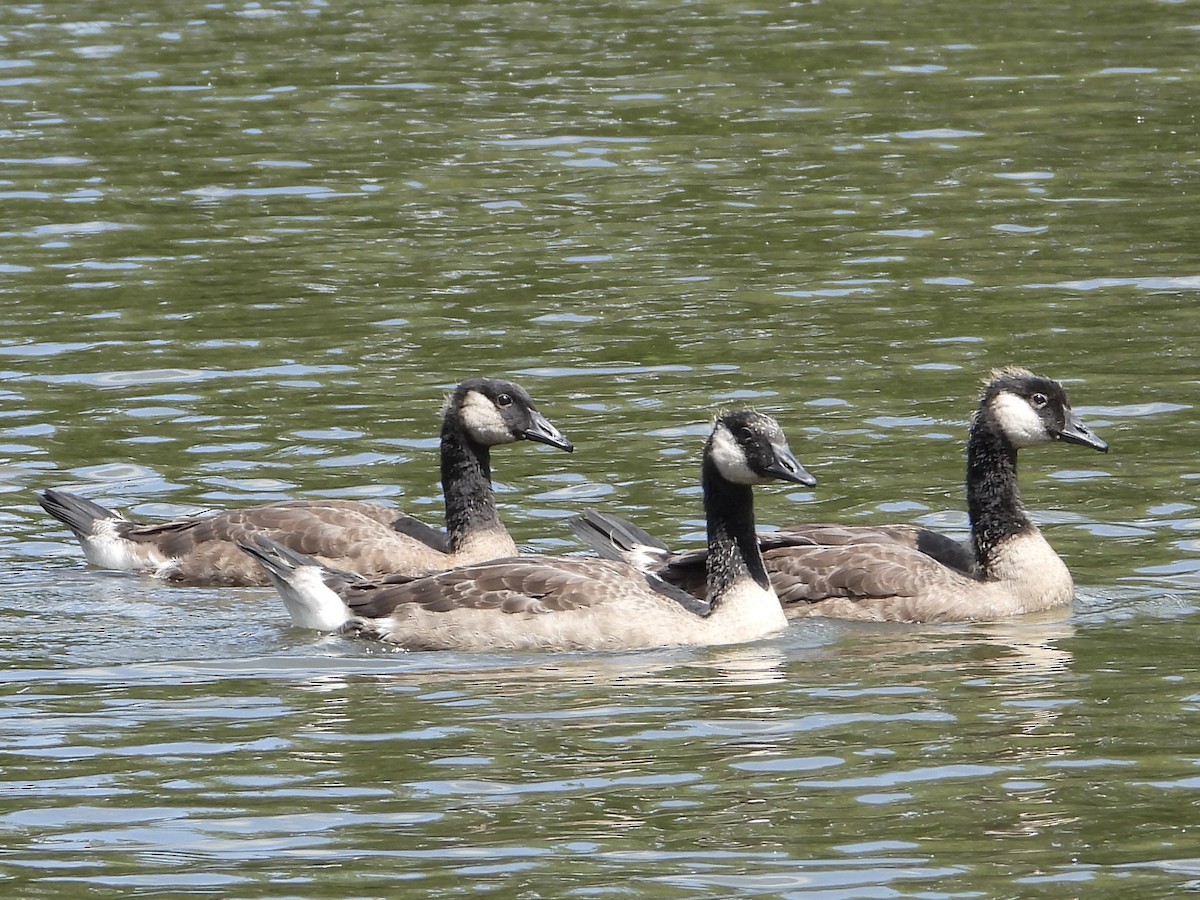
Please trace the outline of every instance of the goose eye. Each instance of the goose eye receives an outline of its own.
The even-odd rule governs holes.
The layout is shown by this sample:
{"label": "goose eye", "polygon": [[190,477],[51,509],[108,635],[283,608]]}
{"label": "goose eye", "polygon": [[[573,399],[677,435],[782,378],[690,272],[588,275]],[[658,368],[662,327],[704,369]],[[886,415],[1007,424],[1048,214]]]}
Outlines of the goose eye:
{"label": "goose eye", "polygon": [[1046,407],[1048,403],[1047,397],[1044,394],[1040,393],[1034,393],[1030,398],[1030,402],[1035,409],[1042,409]]}
{"label": "goose eye", "polygon": [[499,407],[504,408],[510,407],[514,403],[512,396],[506,393],[502,393],[497,396],[496,403]]}
{"label": "goose eye", "polygon": [[754,436],[753,431],[748,427],[744,426],[738,429],[738,434],[739,440],[747,442],[751,441]]}

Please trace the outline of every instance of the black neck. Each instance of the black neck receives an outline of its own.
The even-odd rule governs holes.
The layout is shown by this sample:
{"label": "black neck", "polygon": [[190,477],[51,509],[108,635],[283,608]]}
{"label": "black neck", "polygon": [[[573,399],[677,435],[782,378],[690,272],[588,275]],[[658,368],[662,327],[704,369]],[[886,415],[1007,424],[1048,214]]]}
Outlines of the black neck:
{"label": "black neck", "polygon": [[993,552],[1002,543],[1012,537],[1035,529],[1021,502],[1017,478],[1017,451],[984,409],[980,409],[973,420],[968,438],[966,487],[972,536],[977,561],[984,576],[988,576]]}
{"label": "black neck", "polygon": [[731,483],[721,475],[712,461],[705,457],[702,468],[702,484],[707,523],[708,546],[707,581],[707,597],[714,607],[719,604],[721,596],[740,577],[749,576],[762,588],[769,589],[769,581],[759,547],[754,518],[752,490],[750,486]]}
{"label": "black neck", "polygon": [[451,551],[456,551],[471,532],[494,527],[502,528],[497,511],[491,481],[489,448],[471,440],[460,423],[448,415],[444,420],[441,435],[441,477],[445,506],[445,518]]}

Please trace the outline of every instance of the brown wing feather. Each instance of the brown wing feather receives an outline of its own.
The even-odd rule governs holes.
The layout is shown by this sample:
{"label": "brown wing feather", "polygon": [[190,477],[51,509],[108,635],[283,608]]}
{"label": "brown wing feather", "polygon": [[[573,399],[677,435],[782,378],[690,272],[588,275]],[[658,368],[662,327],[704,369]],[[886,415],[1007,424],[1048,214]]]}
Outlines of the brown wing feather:
{"label": "brown wing feather", "polygon": [[[973,553],[967,546],[944,535],[912,525],[892,525],[861,527],[823,524],[809,526],[797,525],[759,535],[760,546],[773,585],[784,602],[814,602],[832,596],[909,596],[919,592],[920,581],[935,572],[939,578],[944,567],[972,576],[976,568]],[[674,553],[655,573],[701,600],[706,596],[706,548]],[[894,550],[901,555],[890,561],[887,553]],[[927,557],[924,561],[915,560],[911,554]],[[855,547],[867,547],[856,556]]]}
{"label": "brown wing feather", "polygon": [[314,557],[335,568],[346,569],[370,576],[387,573],[422,574],[443,565],[443,555],[412,537],[393,530],[390,525],[398,518],[395,510],[375,504],[346,501],[292,501],[221,512],[214,515],[146,525],[131,523],[119,525],[120,534],[130,540],[155,544],[165,556],[179,560],[169,577],[193,583],[268,584],[263,571],[236,548],[236,542],[260,532],[292,549]]}
{"label": "brown wing feather", "polygon": [[673,554],[665,564],[657,569],[655,573],[664,580],[686,591],[697,599],[707,600],[707,575],[706,571],[708,552],[706,548],[688,551],[683,551]]}
{"label": "brown wing feather", "polygon": [[927,592],[932,583],[969,585],[970,579],[915,550],[896,545],[880,544],[852,544],[844,546],[825,546],[808,549],[794,548],[763,554],[774,587],[785,604],[818,603],[827,599],[840,597],[856,601],[915,597]]}
{"label": "brown wing feather", "polygon": [[120,535],[132,541],[155,543],[169,556],[183,555],[197,544],[209,541],[233,541],[250,533],[264,531],[290,531],[319,522],[327,522],[335,527],[374,524],[390,525],[397,517],[396,511],[379,505],[349,501],[288,501],[266,505],[226,511],[210,515],[186,518],[160,523],[144,524],[129,522],[118,525]]}
{"label": "brown wing feather", "polygon": [[972,573],[976,567],[975,555],[971,546],[941,533],[917,526],[902,524],[867,526],[847,526],[832,524],[789,525],[770,535],[762,535],[765,550],[772,539],[777,541],[791,539],[802,542],[831,546],[842,546],[854,544],[892,544],[924,553],[944,565],[965,573]]}
{"label": "brown wing feather", "polygon": [[537,614],[587,608],[602,600],[605,593],[596,590],[596,578],[614,574],[614,566],[620,567],[621,576],[627,578],[631,569],[603,560],[576,560],[560,558],[518,558],[514,557],[455,569],[398,584],[393,581],[351,585],[341,597],[357,615],[375,619],[386,616],[405,604],[415,604],[430,612],[448,612],[459,609],[498,610],[506,613]]}

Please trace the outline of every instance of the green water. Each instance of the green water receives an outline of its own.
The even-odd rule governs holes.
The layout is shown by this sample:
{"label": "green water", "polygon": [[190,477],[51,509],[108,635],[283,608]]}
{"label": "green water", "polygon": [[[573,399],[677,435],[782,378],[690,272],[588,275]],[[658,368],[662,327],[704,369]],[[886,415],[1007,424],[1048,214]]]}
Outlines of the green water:
{"label": "green water", "polygon": [[[11,897],[185,896],[327,898],[429,895],[703,897],[1169,897],[1200,889],[1200,673],[1195,654],[1200,577],[1193,349],[1200,335],[1195,213],[1198,13],[1190,3],[682,3],[98,2],[53,0],[0,7],[0,657],[0,883]],[[871,627],[814,620],[748,648],[601,655],[523,656],[406,653],[291,629],[273,592],[182,589],[86,569],[71,537],[35,505],[36,490],[67,486],[146,519],[283,497],[384,497],[432,521],[440,515],[435,436],[442,393],[462,377],[487,372],[517,378],[579,447],[572,456],[520,444],[493,456],[504,518],[521,545],[555,553],[577,550],[561,521],[589,505],[620,512],[676,543],[699,539],[698,448],[715,408],[752,404],[779,417],[818,488],[759,492],[760,521],[910,521],[962,531],[963,433],[982,376],[1012,363],[1064,380],[1080,415],[1113,445],[1106,457],[1063,445],[1022,454],[1023,497],[1076,576],[1078,599],[1069,616],[964,627]]]}

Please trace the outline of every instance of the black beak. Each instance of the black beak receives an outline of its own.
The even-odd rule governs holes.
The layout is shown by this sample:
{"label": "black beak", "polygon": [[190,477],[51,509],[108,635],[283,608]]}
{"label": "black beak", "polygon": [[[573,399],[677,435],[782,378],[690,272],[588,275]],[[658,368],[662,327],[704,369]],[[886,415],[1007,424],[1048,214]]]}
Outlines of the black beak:
{"label": "black beak", "polygon": [[524,431],[522,435],[525,439],[546,444],[553,447],[569,452],[573,452],[574,444],[543,416],[535,410],[531,412],[530,424]]}
{"label": "black beak", "polygon": [[1097,436],[1071,411],[1067,409],[1066,416],[1066,423],[1057,436],[1063,442],[1086,446],[1101,452],[1108,452],[1109,446],[1105,441]]}
{"label": "black beak", "polygon": [[765,473],[780,480],[800,484],[811,487],[817,485],[817,480],[809,473],[803,467],[786,445],[772,445],[774,458],[771,464],[765,469]]}

